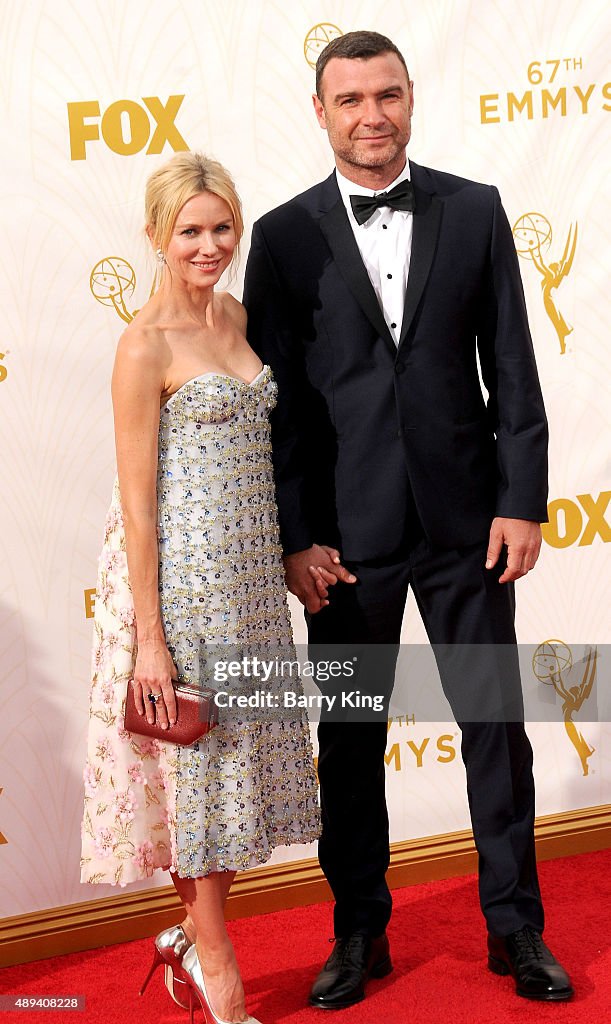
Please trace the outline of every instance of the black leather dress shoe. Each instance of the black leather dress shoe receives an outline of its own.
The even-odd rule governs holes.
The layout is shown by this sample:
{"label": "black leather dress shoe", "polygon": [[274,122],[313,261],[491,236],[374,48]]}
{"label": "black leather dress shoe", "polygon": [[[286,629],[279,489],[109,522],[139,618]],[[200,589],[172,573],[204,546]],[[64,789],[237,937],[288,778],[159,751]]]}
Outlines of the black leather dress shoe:
{"label": "black leather dress shoe", "polygon": [[516,982],[516,993],[530,999],[546,1001],[562,1001],[570,999],[573,994],[573,990],[568,974],[555,958],[543,941],[538,931],[526,926],[504,938],[488,935],[488,967],[494,972],[500,975],[512,975]]}
{"label": "black leather dress shoe", "polygon": [[364,985],[369,977],[381,978],[393,971],[386,933],[373,940],[366,932],[356,931],[348,936],[335,938],[334,950],[316,979],[311,992],[309,1001],[311,1005],[325,1009],[342,1009],[362,1000],[365,996]]}

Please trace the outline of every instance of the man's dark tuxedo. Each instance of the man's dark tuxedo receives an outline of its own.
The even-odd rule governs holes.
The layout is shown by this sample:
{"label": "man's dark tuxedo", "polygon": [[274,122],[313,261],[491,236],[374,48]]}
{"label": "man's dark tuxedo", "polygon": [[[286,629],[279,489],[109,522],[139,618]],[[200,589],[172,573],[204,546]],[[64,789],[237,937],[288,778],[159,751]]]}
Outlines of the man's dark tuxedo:
{"label": "man's dark tuxedo", "polygon": [[[275,423],[274,456],[282,538],[286,554],[307,548],[314,542],[338,543],[345,559],[360,561],[389,555],[401,544],[412,493],[425,534],[436,546],[456,548],[486,539],[493,515],[545,521],[547,429],[513,241],[497,190],[410,163],[416,199],[410,269],[399,349],[395,346],[364,268],[334,176],[263,217],[255,226],[247,269],[245,295],[251,344],[272,367],[278,380],[280,403]],[[479,381],[476,350],[489,397],[485,405]]]}
{"label": "man's dark tuxedo", "polygon": [[[275,471],[282,541],[286,555],[320,544],[336,545],[360,584],[333,587],[331,606],[310,619],[310,642],[353,641],[398,643],[407,585],[413,586],[431,640],[437,643],[513,643],[513,586],[482,570],[493,516],[542,521],[546,518],[547,428],[513,240],[497,189],[409,163],[415,198],[410,268],[399,347],[392,339],[359,253],[334,174],[255,223],[245,281],[250,343],[275,374],[280,397],[272,421]],[[387,922],[391,907],[383,876],[388,860],[388,831],[383,788],[384,722],[361,727],[322,724],[319,734],[323,819],[321,861],[336,896],[336,933],[364,926],[377,935]],[[490,931],[506,935],[527,923],[541,930],[543,923],[534,859],[531,751],[521,723],[461,724],[472,819],[481,860],[481,898]],[[452,705],[457,682],[441,678]],[[478,358],[487,396],[480,386]]]}

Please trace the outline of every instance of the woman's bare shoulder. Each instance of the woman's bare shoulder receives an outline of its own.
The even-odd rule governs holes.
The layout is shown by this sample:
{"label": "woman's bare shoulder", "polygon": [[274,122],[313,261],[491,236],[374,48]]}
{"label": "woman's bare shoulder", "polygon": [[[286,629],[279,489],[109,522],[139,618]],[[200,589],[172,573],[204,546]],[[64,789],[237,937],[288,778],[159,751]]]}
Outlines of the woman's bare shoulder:
{"label": "woman's bare shoulder", "polygon": [[245,307],[229,292],[218,293],[218,297],[222,303],[224,312],[242,334],[246,334],[247,314]]}
{"label": "woman's bare shoulder", "polygon": [[113,379],[117,383],[117,378],[134,381],[140,379],[141,383],[162,390],[166,369],[171,356],[164,329],[156,322],[138,318],[130,323],[119,339],[116,351]]}
{"label": "woman's bare shoulder", "polygon": [[154,362],[165,358],[168,345],[165,331],[153,311],[144,307],[125,329],[119,339],[117,347],[117,355],[128,358],[135,361]]}

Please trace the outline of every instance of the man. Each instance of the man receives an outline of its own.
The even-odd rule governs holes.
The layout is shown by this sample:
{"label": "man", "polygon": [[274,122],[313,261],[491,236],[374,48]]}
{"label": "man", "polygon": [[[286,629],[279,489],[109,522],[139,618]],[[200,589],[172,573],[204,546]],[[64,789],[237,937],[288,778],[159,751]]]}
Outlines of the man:
{"label": "man", "polygon": [[[245,288],[251,344],[272,367],[280,390],[273,423],[276,482],[288,588],[306,605],[310,644],[398,645],[408,585],[412,585],[431,643],[484,651],[504,644],[511,654],[494,669],[495,658],[473,658],[473,671],[452,671],[451,659],[438,658],[443,687],[460,724],[472,822],[480,866],[480,901],[488,924],[488,967],[500,974],[513,974],[518,994],[540,1000],[566,1000],[573,994],[569,978],[542,941],[543,915],[535,862],[532,752],[519,714],[482,722],[463,710],[487,702],[490,692],[521,706],[515,643],[513,582],[534,567],[541,543],[540,522],[546,519],[547,429],[512,236],[497,190],[406,161],[414,92],[403,57],[391,41],[375,32],[353,32],[333,40],[318,57],[314,109],[335,153],[336,171],[326,180],[261,219],[254,227]],[[319,857],[336,899],[334,952],[314,983],[310,1003],[323,1008],[342,1008],[363,998],[366,979],[392,970],[386,931],[392,905],[385,878],[389,855],[384,783],[385,722],[321,722],[319,729],[322,824]],[[389,693],[388,664],[382,665],[378,687]],[[485,402],[479,382],[476,353],[489,399]]]}

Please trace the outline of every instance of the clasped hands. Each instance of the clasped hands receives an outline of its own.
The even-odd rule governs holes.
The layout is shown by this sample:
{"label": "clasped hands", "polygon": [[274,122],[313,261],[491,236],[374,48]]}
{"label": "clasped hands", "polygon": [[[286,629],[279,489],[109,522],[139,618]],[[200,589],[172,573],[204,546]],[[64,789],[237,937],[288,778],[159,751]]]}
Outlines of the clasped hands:
{"label": "clasped hands", "polygon": [[335,549],[326,545],[314,544],[309,548],[284,557],[284,564],[288,590],[296,596],[310,614],[314,614],[329,604],[328,595],[328,588],[339,582],[355,584],[358,579],[341,564],[340,553]]}
{"label": "clasped hands", "polygon": [[[354,584],[358,579],[342,565],[340,554],[337,550],[326,545],[315,544],[307,549],[284,557],[284,563],[288,590],[296,596],[310,614],[315,614],[329,604],[328,588],[340,582]],[[497,564],[503,547],[507,547],[507,565],[499,579],[500,584],[516,580],[532,569],[537,561],[541,546],[541,528],[539,522],[501,517],[496,517],[491,524],[485,567],[489,571]]]}

